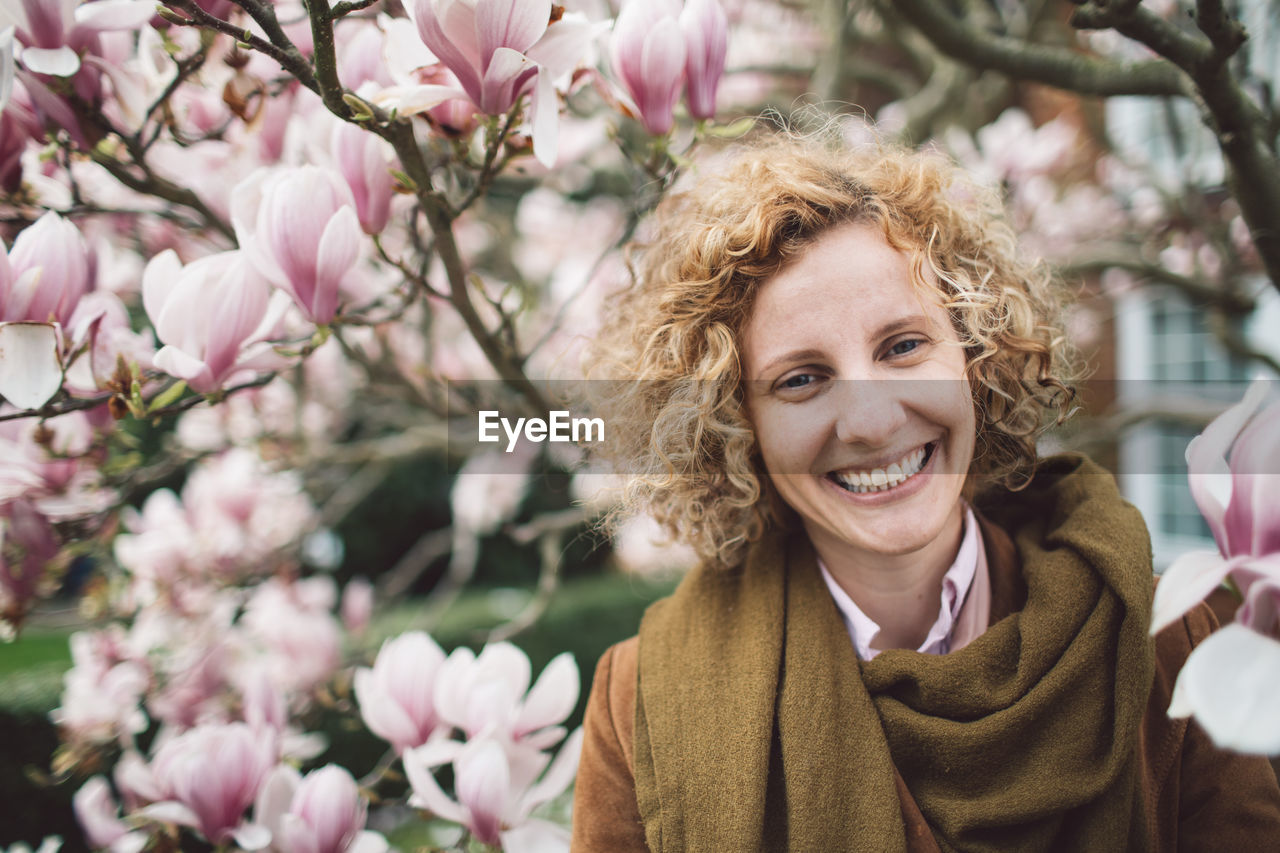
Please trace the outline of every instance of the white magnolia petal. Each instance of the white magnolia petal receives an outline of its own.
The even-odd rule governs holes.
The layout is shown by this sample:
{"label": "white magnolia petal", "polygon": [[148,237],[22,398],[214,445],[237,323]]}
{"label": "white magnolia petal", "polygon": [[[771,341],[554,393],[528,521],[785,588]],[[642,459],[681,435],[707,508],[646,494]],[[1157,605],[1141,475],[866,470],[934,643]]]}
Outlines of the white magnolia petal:
{"label": "white magnolia petal", "polygon": [[564,652],[557,656],[546,666],[526,698],[516,721],[517,728],[522,732],[532,732],[544,727],[561,723],[576,707],[580,686],[580,676],[578,667],[572,653]]}
{"label": "white magnolia petal", "polygon": [[301,774],[288,764],[279,764],[269,773],[262,786],[255,801],[254,812],[255,822],[265,827],[274,834],[278,828],[283,815],[288,812],[292,800],[301,782]]}
{"label": "white magnolia petal", "polygon": [[15,29],[12,25],[0,30],[0,113],[4,110],[8,103],[12,88],[15,72],[14,61]]}
{"label": "white magnolia petal", "polygon": [[1192,551],[1177,558],[1162,574],[1155,590],[1151,629],[1153,635],[1180,617],[1202,600],[1221,584],[1230,570],[1232,564],[1215,551]]}
{"label": "white magnolia petal", "polygon": [[570,833],[563,827],[544,820],[534,819],[502,834],[502,850],[506,853],[568,853],[571,838]]}
{"label": "white magnolia petal", "polygon": [[0,395],[19,408],[31,410],[40,408],[58,392],[63,382],[63,370],[59,353],[59,334],[55,324],[39,323],[0,323]]}
{"label": "white magnolia petal", "polygon": [[558,156],[558,121],[559,99],[553,84],[552,73],[546,69],[540,69],[537,75],[531,106],[533,123],[532,134],[533,149],[535,156],[542,165],[549,169],[554,167]]}
{"label": "white magnolia petal", "polygon": [[22,62],[28,71],[39,74],[44,74],[60,77],[69,77],[77,73],[80,67],[80,59],[77,53],[69,47],[65,46],[50,49],[42,48],[25,48],[22,53]]}
{"label": "white magnolia petal", "polygon": [[240,825],[233,831],[232,836],[241,849],[248,851],[260,850],[268,846],[272,840],[272,833],[265,827],[260,825],[246,823]]}
{"label": "white magnolia petal", "polygon": [[96,2],[82,4],[75,9],[75,20],[78,25],[95,30],[127,30],[138,29],[147,24],[155,14],[156,3],[151,0],[96,0]]}
{"label": "white magnolia petal", "polygon": [[434,84],[424,84],[413,86],[396,86],[385,89],[373,96],[373,102],[379,106],[396,111],[398,115],[407,116],[418,114],[451,99],[466,99],[467,95],[461,88]]}
{"label": "white magnolia petal", "polygon": [[389,844],[384,836],[376,832],[365,830],[358,833],[347,849],[347,853],[386,853],[389,849]]}
{"label": "white magnolia petal", "polygon": [[187,806],[177,801],[169,800],[149,805],[131,814],[147,820],[196,828],[200,827],[200,820],[194,811]]}
{"label": "white magnolia petal", "polygon": [[1171,717],[1193,716],[1219,747],[1255,754],[1280,755],[1280,718],[1275,710],[1280,707],[1280,642],[1233,623],[1213,634],[1192,651],[1177,679],[1169,711]]}
{"label": "white magnolia petal", "polygon": [[541,805],[549,801],[567,789],[576,776],[580,758],[584,734],[583,730],[580,726],[567,739],[541,780],[529,788],[522,800],[520,811],[522,815],[527,815]]}
{"label": "white magnolia petal", "polygon": [[424,808],[443,819],[459,823],[465,822],[466,814],[464,809],[445,794],[424,762],[418,758],[418,754],[427,746],[417,750],[407,750],[401,758],[413,793],[408,804],[417,807]]}

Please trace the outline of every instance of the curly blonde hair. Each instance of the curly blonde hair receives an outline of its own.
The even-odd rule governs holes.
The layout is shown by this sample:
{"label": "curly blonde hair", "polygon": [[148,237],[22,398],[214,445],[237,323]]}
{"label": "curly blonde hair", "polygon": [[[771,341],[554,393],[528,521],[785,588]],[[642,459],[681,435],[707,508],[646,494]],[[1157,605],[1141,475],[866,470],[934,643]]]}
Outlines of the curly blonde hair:
{"label": "curly blonde hair", "polygon": [[1068,414],[1075,358],[1061,331],[1062,291],[1045,265],[1022,259],[996,191],[978,185],[944,156],[881,144],[849,151],[820,140],[777,136],[729,151],[728,165],[667,196],[654,213],[649,237],[631,247],[633,281],[614,308],[593,349],[591,375],[626,376],[593,402],[609,426],[601,453],[629,477],[618,515],[639,511],[650,513],[673,539],[691,545],[701,557],[729,567],[741,559],[746,545],[789,513],[768,483],[744,403],[739,345],[760,286],[831,227],[853,221],[879,227],[891,246],[908,254],[915,285],[935,293],[949,313],[965,352],[977,419],[977,438],[968,494],[979,484],[1026,485],[1036,465],[1036,436]]}

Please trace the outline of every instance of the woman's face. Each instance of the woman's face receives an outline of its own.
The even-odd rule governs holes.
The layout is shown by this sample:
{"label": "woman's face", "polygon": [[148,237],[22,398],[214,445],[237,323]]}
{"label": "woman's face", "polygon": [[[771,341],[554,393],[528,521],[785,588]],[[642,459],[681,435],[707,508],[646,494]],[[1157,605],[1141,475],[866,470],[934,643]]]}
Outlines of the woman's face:
{"label": "woman's face", "polygon": [[742,343],[747,405],[768,475],[781,497],[799,514],[815,547],[829,562],[838,554],[858,562],[909,554],[948,565],[960,540],[961,494],[975,443],[975,416],[962,348],[945,310],[935,297],[911,283],[908,256],[890,246],[879,229],[853,222],[830,229],[760,288]]}

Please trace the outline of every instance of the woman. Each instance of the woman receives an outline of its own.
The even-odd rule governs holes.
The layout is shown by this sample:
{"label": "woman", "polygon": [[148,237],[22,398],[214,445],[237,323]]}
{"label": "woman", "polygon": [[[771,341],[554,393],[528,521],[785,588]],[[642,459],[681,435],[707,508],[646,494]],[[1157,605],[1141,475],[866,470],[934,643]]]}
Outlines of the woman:
{"label": "woman", "polygon": [[627,505],[647,511],[704,559],[671,597],[649,609],[637,637],[610,649],[600,662],[589,702],[574,811],[574,851],[1141,850],[1273,849],[1280,846],[1280,790],[1266,760],[1218,752],[1195,725],[1165,715],[1175,675],[1192,646],[1215,627],[1204,606],[1153,639],[1148,635],[1153,570],[1147,531],[1106,472],[1079,456],[1035,458],[1040,426],[1066,417],[1071,362],[1057,323],[1058,299],[1047,271],[1020,258],[996,199],[939,157],[898,150],[838,152],[807,141],[784,140],[737,152],[726,167],[664,203],[615,326],[601,336],[633,382],[606,402],[612,455],[632,473]]}

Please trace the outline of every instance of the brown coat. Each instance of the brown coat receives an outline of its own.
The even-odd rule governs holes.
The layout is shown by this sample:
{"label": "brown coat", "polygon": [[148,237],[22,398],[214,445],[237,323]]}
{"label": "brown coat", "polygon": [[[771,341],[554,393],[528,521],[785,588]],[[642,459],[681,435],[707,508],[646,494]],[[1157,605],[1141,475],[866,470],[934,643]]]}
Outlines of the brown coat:
{"label": "brown coat", "polygon": [[[1191,650],[1218,626],[1210,609],[1202,604],[1156,636],[1156,674],[1142,726],[1141,785],[1156,851],[1231,851],[1280,850],[1280,793],[1274,772],[1265,759],[1238,755],[1217,749],[1198,725],[1185,719],[1169,719],[1166,713],[1177,673]],[[584,722],[585,736],[575,796],[572,853],[644,853],[649,850],[635,795],[633,738],[637,681],[638,637],[610,647],[597,667]],[[939,849],[908,788],[898,776],[898,789],[911,853],[936,853]],[[1007,572],[1016,559],[1007,537],[988,538],[988,556],[993,576]],[[1001,589],[997,588],[992,615],[993,623],[1015,608],[999,601]]]}

